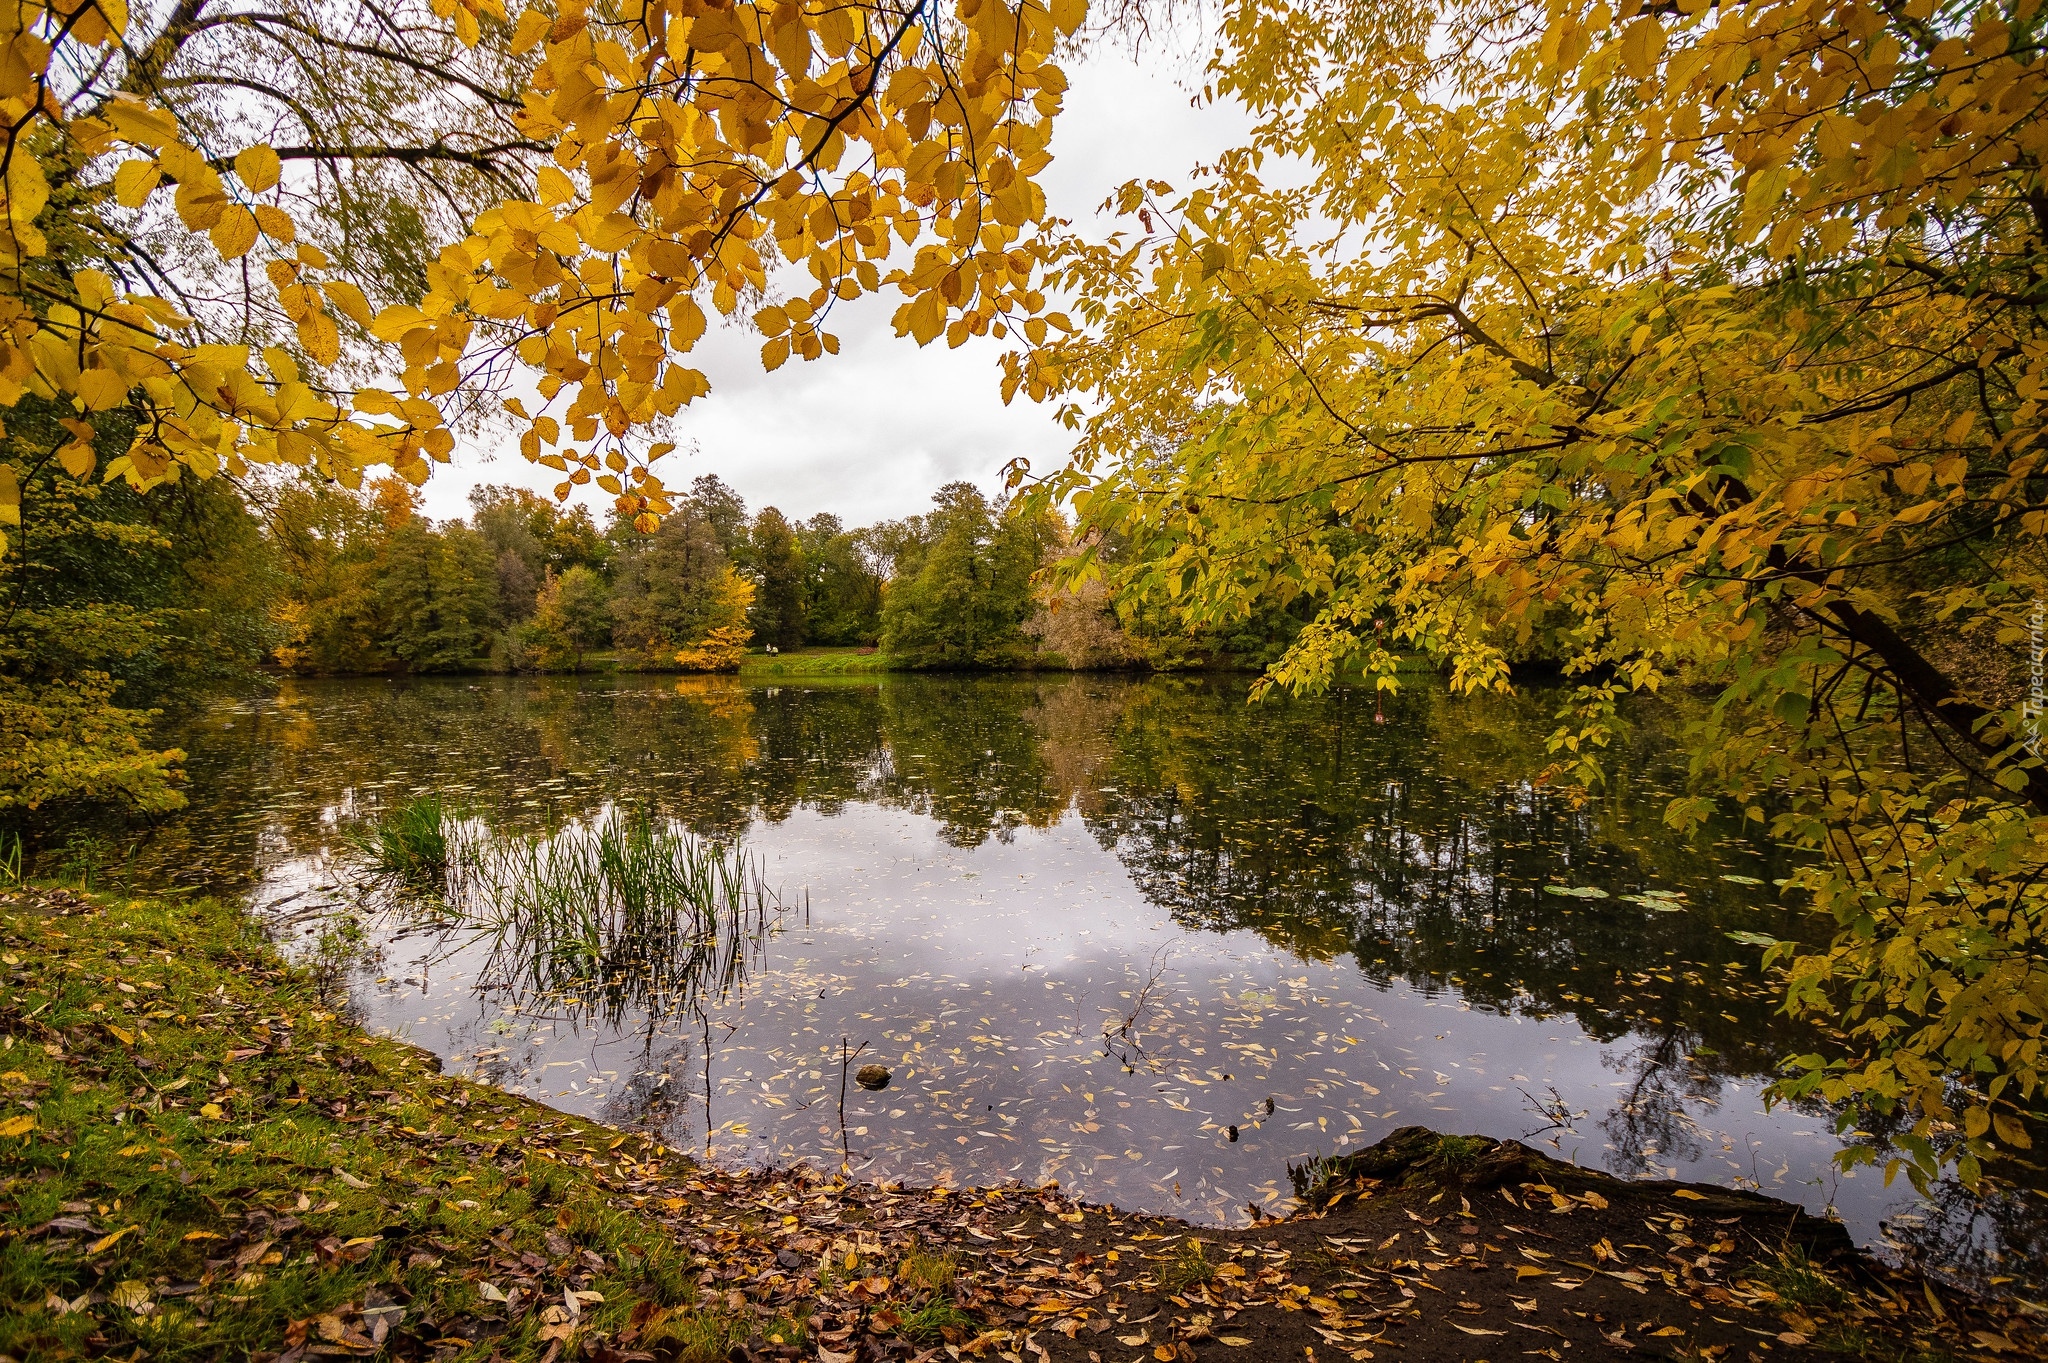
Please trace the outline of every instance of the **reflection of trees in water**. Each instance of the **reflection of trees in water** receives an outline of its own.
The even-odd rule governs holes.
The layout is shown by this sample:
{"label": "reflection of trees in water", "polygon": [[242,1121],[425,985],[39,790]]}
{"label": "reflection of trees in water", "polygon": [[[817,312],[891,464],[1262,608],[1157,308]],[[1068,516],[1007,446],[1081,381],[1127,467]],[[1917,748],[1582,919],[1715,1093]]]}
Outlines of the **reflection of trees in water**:
{"label": "reflection of trees in water", "polygon": [[1691,1057],[1692,1039],[1672,1029],[1645,1037],[1627,1052],[1603,1054],[1602,1067],[1627,1077],[1608,1115],[1600,1123],[1613,1147],[1606,1162],[1612,1171],[1623,1176],[1663,1175],[1665,1162],[1694,1162],[1705,1152],[1692,1109],[1714,1105],[1723,1083],[1720,1078],[1694,1066]]}
{"label": "reflection of trees in water", "polygon": [[[1597,1038],[1674,1027],[1713,1052],[1716,1072],[1757,1073],[1803,1033],[1776,1017],[1771,997],[1726,931],[1764,927],[1797,934],[1792,916],[1753,891],[1720,882],[1714,844],[1680,845],[1661,825],[1662,804],[1680,777],[1657,732],[1637,735],[1609,764],[1632,775],[1601,799],[1577,806],[1539,786],[1551,702],[1538,698],[1460,700],[1420,687],[1389,703],[1387,725],[1373,724],[1369,694],[1251,708],[1218,690],[1145,698],[1125,707],[1104,781],[1120,791],[1091,822],[1151,899],[1191,926],[1257,931],[1287,949],[1324,958],[1352,952],[1370,979],[1405,978],[1426,990],[1454,986],[1476,1006],[1571,1014]],[[1660,913],[1620,897],[1647,887],[1685,889],[1685,912]],[[1604,889],[1607,900],[1547,894],[1551,882]],[[1743,872],[1765,876],[1743,842]]]}
{"label": "reflection of trees in water", "polygon": [[[498,831],[540,833],[622,800],[716,838],[805,808],[829,814],[854,801],[926,814],[960,847],[1054,823],[1076,808],[1150,899],[1193,928],[1251,930],[1308,957],[1355,955],[1368,977],[1459,989],[1479,1006],[1567,1011],[1603,1039],[1640,1027],[1677,1026],[1722,1054],[1719,1066],[1755,1072],[1792,1040],[1728,929],[1798,931],[1769,893],[1718,882],[1715,844],[1687,847],[1662,828],[1662,804],[1680,780],[1669,715],[1650,708],[1608,761],[1617,777],[1604,796],[1579,807],[1537,785],[1554,703],[1547,697],[1457,699],[1427,684],[1402,691],[1375,725],[1369,693],[1246,705],[1242,680],[898,677],[878,683],[761,687],[724,677],[295,682],[278,698],[172,736],[192,750],[194,811],[165,825],[170,866],[207,858],[240,871],[256,862],[258,834],[298,855],[335,846],[334,809],[437,787],[477,806]],[[1686,890],[1687,912],[1665,914],[1614,899],[1566,899],[1541,891],[1554,880],[1624,893],[1650,885]],[[1740,870],[1762,876],[1744,842]]]}
{"label": "reflection of trees in water", "polygon": [[2032,1188],[1996,1187],[1974,1194],[1952,1181],[1933,1186],[1926,1202],[1885,1223],[1886,1238],[1904,1259],[1934,1275],[1979,1288],[1998,1279],[2011,1279],[1999,1291],[2038,1301],[2048,1286],[2048,1196]]}

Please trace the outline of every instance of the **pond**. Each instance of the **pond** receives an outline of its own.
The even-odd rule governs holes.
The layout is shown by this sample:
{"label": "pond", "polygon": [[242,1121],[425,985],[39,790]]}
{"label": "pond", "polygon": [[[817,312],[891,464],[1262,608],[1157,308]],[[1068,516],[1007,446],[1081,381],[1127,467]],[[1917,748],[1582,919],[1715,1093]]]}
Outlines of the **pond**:
{"label": "pond", "polygon": [[[1831,1113],[1762,1103],[1774,1062],[1817,1041],[1783,1017],[1740,932],[1816,936],[1777,899],[1788,854],[1735,823],[1682,842],[1660,820],[1683,775],[1678,712],[1661,705],[1635,711],[1601,798],[1580,808],[1538,783],[1555,695],[1460,699],[1424,679],[1381,704],[1368,691],[1246,705],[1244,677],[883,677],[772,686],[727,679],[607,678],[304,681],[182,721],[171,737],[189,751],[193,805],[125,854],[137,880],[243,892],[296,950],[343,951],[348,993],[366,1024],[439,1052],[450,1069],[730,1162],[849,1161],[857,1177],[945,1184],[1055,1180],[1082,1197],[1219,1225],[1287,1207],[1290,1165],[1365,1145],[1406,1123],[1524,1140],[1612,1173],[1754,1187],[1840,1217],[1858,1238],[1974,1279],[2033,1280],[2042,1218],[2021,1196],[1975,1200],[1950,1187],[1929,1204],[1870,1170],[1838,1174]],[[781,907],[752,921],[716,986],[681,997],[614,979],[568,989],[523,988],[505,969],[501,944],[448,925],[364,872],[344,836],[353,821],[424,791],[463,805],[493,831],[539,835],[629,810],[753,852]],[[846,1069],[879,1061],[893,1076],[879,1093],[845,1084]]]}

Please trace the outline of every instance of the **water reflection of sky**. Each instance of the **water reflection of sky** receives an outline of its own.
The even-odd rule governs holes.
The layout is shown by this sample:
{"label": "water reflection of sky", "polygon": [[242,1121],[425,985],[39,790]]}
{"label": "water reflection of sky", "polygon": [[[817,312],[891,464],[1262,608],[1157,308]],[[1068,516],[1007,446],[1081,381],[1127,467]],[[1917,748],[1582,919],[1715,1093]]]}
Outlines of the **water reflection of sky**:
{"label": "water reflection of sky", "polygon": [[[1253,709],[1226,688],[1097,681],[894,681],[883,687],[767,690],[632,679],[623,682],[309,686],[192,725],[195,806],[139,859],[190,876],[257,867],[256,901],[295,934],[320,931],[319,907],[349,900],[335,832],[350,810],[426,788],[463,793],[493,824],[540,829],[611,803],[641,803],[704,832],[743,836],[793,902],[742,987],[697,1015],[594,1018],[586,1001],[518,999],[495,978],[486,946],[388,913],[375,915],[352,991],[367,1023],[436,1050],[463,1072],[735,1162],[840,1159],[841,1041],[895,1070],[882,1093],[847,1086],[845,1138],[861,1177],[944,1183],[1054,1179],[1085,1197],[1216,1224],[1284,1201],[1289,1163],[1359,1147],[1406,1123],[1523,1139],[1612,1172],[1752,1186],[1840,1215],[1866,1243],[1917,1199],[1870,1171],[1837,1175],[1829,1116],[1761,1103],[1770,1061],[1812,1040],[1783,1021],[1731,928],[1785,931],[1796,919],[1747,882],[1775,873],[1777,852],[1728,831],[1696,848],[1674,847],[1659,826],[1672,749],[1654,720],[1616,755],[1615,793],[1577,810],[1535,786],[1549,705],[1465,709],[1440,693],[1403,699],[1382,729],[1351,699]],[[1995,1248],[1994,1220],[1954,1198],[1905,1232],[1922,1243]],[[1607,898],[1557,896],[1543,886],[1603,887]]]}
{"label": "water reflection of sky", "polygon": [[[887,1091],[848,1090],[847,1131],[862,1177],[938,1183],[1053,1179],[1094,1199],[1211,1222],[1242,1221],[1248,1202],[1277,1207],[1287,1192],[1286,1165],[1363,1145],[1406,1123],[1522,1139],[1550,1125],[1539,1109],[1554,1089],[1577,1116],[1569,1131],[1544,1132],[1564,1157],[1610,1168],[1727,1183],[1749,1179],[1820,1209],[1832,1197],[1843,1215],[1869,1229],[1897,1193],[1858,1196],[1871,1178],[1807,1188],[1836,1145],[1808,1115],[1764,1112],[1753,1085],[1723,1082],[1653,1117],[1653,1139],[1617,1145],[1615,1110],[1638,1090],[1655,1040],[1632,1035],[1604,1045],[1566,1017],[1472,1007],[1455,992],[1370,984],[1350,961],[1307,962],[1249,932],[1190,932],[1149,904],[1077,816],[971,849],[948,846],[926,816],[852,806],[829,817],[806,811],[750,831],[778,883],[811,887],[809,923],[788,918],[745,991],[711,1009],[710,1153],[725,1160],[837,1162],[840,1039],[895,1071]],[[695,1018],[647,1019],[592,1030],[569,1009],[527,1018],[477,996],[485,952],[431,933],[393,940],[358,990],[368,1023],[450,1056],[456,1068],[585,1114],[627,1124],[659,1123],[679,1146],[705,1145],[702,1027]]]}

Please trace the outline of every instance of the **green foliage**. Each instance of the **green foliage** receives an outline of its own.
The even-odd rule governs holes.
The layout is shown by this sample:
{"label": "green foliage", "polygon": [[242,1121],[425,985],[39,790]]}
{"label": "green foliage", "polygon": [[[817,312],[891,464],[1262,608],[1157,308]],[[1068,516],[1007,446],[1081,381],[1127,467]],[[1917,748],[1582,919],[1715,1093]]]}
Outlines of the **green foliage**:
{"label": "green foliage", "polygon": [[715,475],[707,474],[692,480],[687,503],[704,522],[720,553],[739,570],[746,571],[752,569],[750,523],[743,498]]}
{"label": "green foliage", "polygon": [[810,645],[835,646],[874,644],[879,637],[883,579],[871,563],[860,532],[848,532],[837,515],[818,512],[796,530],[804,575],[803,601],[806,641]]}
{"label": "green foliage", "polygon": [[934,495],[935,509],[895,546],[894,577],[883,601],[882,634],[884,649],[911,667],[990,667],[1023,663],[1032,650],[1021,628],[1032,612],[1032,576],[1046,547],[1058,542],[1056,531],[1044,513],[1006,515],[970,483],[950,483]]}
{"label": "green foliage", "polygon": [[573,671],[581,672],[584,654],[609,642],[611,627],[608,590],[602,578],[592,569],[578,564],[557,575],[551,572],[536,597],[532,618],[518,630],[523,647],[540,667],[554,671],[565,664]]}
{"label": "green foliage", "polygon": [[382,619],[380,646],[408,670],[416,672],[462,671],[472,668],[489,653],[493,627],[498,618],[497,579],[486,539],[460,523],[437,530],[415,515],[394,527],[376,562],[376,583]]}
{"label": "green foliage", "polygon": [[[275,631],[265,613],[279,570],[258,523],[224,482],[189,478],[145,497],[120,484],[77,481],[58,469],[45,451],[65,434],[48,408],[26,401],[9,415],[7,457],[31,471],[18,481],[24,527],[0,562],[0,812],[110,801],[144,813],[181,806],[177,772],[182,753],[156,748],[150,740],[151,706],[174,704],[221,687],[248,685]],[[107,440],[124,438],[110,425]]]}
{"label": "green foliage", "polygon": [[716,504],[707,510],[693,499],[682,502],[653,534],[626,539],[614,561],[614,590],[610,605],[614,641],[627,665],[660,669],[677,667],[676,652],[710,638],[717,631],[744,627],[750,595],[735,586],[734,567],[721,540],[715,515],[725,514]]}
{"label": "green foliage", "polygon": [[[483,487],[472,500],[475,524],[432,524],[419,514],[418,494],[397,479],[384,479],[362,496],[328,485],[301,483],[277,498],[272,531],[288,567],[288,584],[271,611],[288,636],[275,655],[288,670],[316,673],[465,671],[483,666],[495,653],[514,666],[580,666],[583,653],[604,643],[606,587],[600,572],[612,549],[580,508],[566,511],[527,492]],[[546,590],[573,573],[568,598],[553,601],[549,618],[536,632],[527,630]]]}
{"label": "green foliage", "polygon": [[805,567],[796,532],[780,511],[771,506],[763,509],[754,519],[750,540],[750,567],[756,589],[749,617],[755,644],[786,649],[800,648],[806,640]]}
{"label": "green foliage", "polygon": [[549,574],[562,574],[580,566],[602,576],[616,545],[598,530],[585,507],[565,507],[524,489],[487,484],[470,492],[471,525],[488,543],[498,590],[499,616],[507,625],[524,621],[535,612],[537,596]]}

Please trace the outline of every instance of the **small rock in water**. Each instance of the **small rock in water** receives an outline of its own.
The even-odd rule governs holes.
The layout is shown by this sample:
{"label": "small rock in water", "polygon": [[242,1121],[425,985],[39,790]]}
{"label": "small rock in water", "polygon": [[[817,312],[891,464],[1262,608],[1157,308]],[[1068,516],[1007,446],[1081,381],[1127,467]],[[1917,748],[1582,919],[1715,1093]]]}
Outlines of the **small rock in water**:
{"label": "small rock in water", "polygon": [[855,1081],[861,1088],[876,1091],[886,1088],[891,1080],[891,1071],[880,1064],[869,1064],[860,1068],[855,1075]]}

